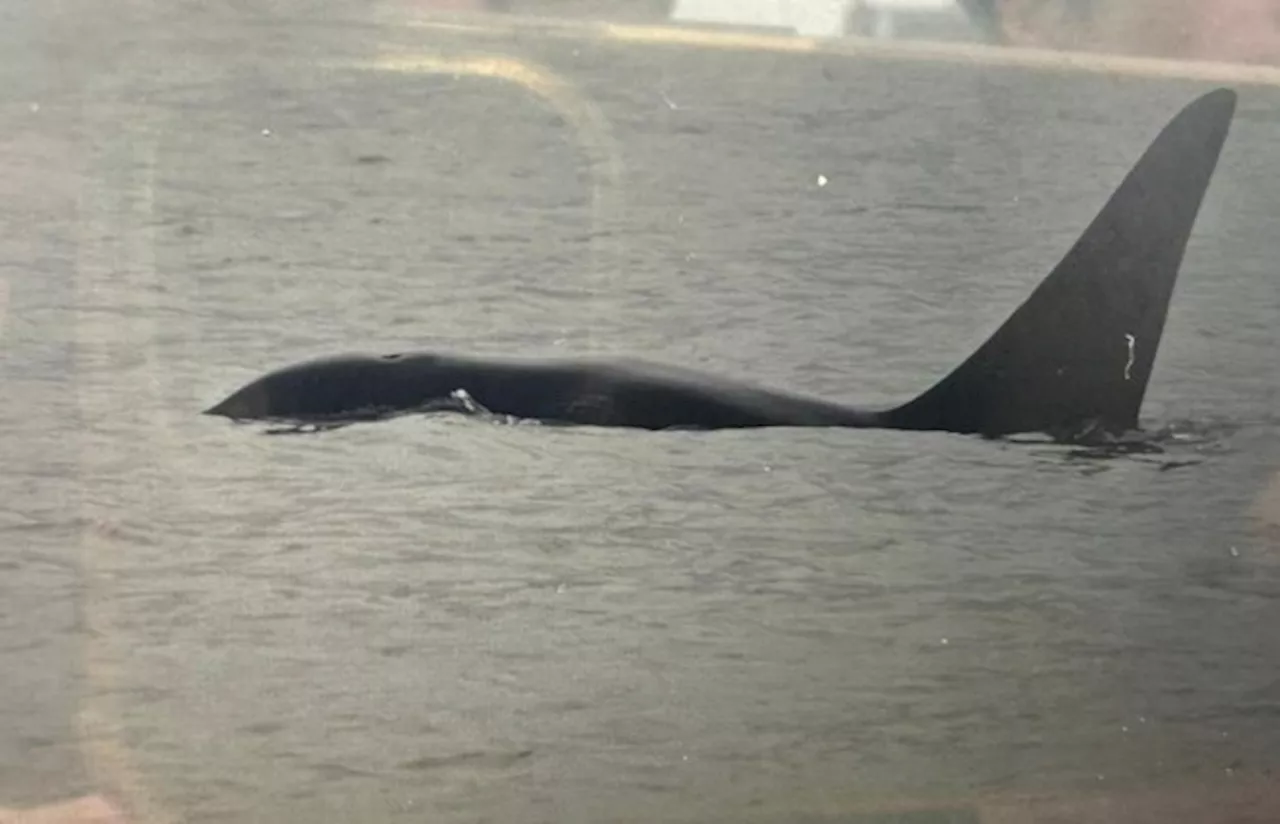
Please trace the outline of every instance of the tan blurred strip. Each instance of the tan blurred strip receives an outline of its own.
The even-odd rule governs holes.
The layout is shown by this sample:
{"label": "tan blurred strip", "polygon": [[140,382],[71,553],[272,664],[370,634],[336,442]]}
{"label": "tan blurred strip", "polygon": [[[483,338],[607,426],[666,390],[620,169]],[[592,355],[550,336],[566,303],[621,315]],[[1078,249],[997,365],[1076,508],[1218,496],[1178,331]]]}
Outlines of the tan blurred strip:
{"label": "tan blurred strip", "polygon": [[[508,38],[512,36],[577,39],[656,47],[813,54],[885,60],[931,62],[1092,74],[1117,75],[1242,85],[1280,86],[1280,67],[1263,64],[1162,58],[1150,55],[1173,53],[1185,41],[1185,24],[1175,15],[1143,16],[1132,10],[1116,17],[1106,48],[1097,42],[1088,50],[1015,46],[990,46],[970,43],[916,40],[888,40],[854,36],[824,38],[660,24],[646,25],[493,15],[434,15],[430,12],[414,12],[395,22],[402,26],[441,31],[459,37]],[[1143,35],[1147,56],[1133,55],[1136,33]]]}

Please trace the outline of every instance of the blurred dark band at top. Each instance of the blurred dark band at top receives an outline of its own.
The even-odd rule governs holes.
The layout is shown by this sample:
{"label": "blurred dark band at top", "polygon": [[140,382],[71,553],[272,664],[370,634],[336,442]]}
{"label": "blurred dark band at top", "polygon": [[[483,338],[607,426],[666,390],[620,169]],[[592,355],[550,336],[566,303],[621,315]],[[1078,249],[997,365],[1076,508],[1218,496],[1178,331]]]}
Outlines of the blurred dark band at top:
{"label": "blurred dark band at top", "polygon": [[1151,57],[1280,65],[1280,0],[958,0],[975,25],[992,41],[1014,46],[1078,50]]}

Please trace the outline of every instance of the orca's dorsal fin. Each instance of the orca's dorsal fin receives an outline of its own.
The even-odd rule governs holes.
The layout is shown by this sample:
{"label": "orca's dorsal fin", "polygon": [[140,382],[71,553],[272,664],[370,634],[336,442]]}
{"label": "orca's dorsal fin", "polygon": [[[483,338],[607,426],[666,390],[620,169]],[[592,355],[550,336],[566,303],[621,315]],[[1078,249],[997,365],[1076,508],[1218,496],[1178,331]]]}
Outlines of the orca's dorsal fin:
{"label": "orca's dorsal fin", "polygon": [[1074,433],[1087,428],[1115,433],[1137,429],[1139,411],[1152,370],[1171,295],[1190,234],[1234,114],[1237,95],[1229,89],[1217,89],[1190,103],[1163,129],[1071,250],[1028,298],[969,359],[919,397],[883,414],[889,426],[900,429],[935,430],[996,436],[1025,432]]}

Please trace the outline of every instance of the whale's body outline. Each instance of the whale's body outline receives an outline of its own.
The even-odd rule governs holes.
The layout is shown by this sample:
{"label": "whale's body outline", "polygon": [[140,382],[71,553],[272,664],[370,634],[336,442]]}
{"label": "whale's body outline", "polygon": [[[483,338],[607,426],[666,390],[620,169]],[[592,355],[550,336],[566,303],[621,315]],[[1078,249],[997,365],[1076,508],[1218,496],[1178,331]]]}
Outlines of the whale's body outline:
{"label": "whale's body outline", "polygon": [[1117,433],[1135,430],[1185,249],[1235,112],[1237,94],[1219,88],[1192,101],[1164,127],[1067,254],[1031,294],[969,358],[925,392],[904,404],[878,409],[857,407],[669,366],[638,361],[501,359],[432,352],[325,356],[266,373],[203,412],[238,420],[260,419],[303,423],[389,415],[439,407],[460,391],[489,412],[515,418],[561,423],[651,429],[714,429],[777,426],[829,426],[941,431],[994,437],[1033,431],[1069,438],[1083,431]]}

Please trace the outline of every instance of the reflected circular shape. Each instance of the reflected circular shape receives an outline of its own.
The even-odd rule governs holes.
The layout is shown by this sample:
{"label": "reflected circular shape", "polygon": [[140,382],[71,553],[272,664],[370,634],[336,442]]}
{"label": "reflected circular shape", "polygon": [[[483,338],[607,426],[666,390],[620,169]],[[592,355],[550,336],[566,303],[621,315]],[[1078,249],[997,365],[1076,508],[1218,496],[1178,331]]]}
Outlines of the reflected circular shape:
{"label": "reflected circular shape", "polygon": [[[78,720],[85,757],[94,780],[121,796],[135,820],[149,824],[169,824],[184,817],[159,800],[140,770],[122,733],[130,726],[116,697],[127,690],[123,680],[127,652],[117,646],[119,617],[110,606],[111,557],[127,548],[134,515],[155,508],[172,511],[198,511],[198,503],[187,499],[180,474],[188,427],[179,424],[165,395],[181,382],[158,348],[163,318],[175,314],[194,318],[185,290],[164,284],[156,265],[157,233],[167,220],[155,211],[157,152],[169,124],[152,122],[152,112],[137,110],[137,116],[120,116],[129,106],[104,91],[101,99],[112,101],[87,118],[93,146],[85,161],[87,170],[77,227],[75,339],[81,367],[76,399],[87,426],[81,449],[81,474],[89,487],[110,483],[125,452],[113,419],[128,418],[150,437],[130,439],[129,452],[146,451],[154,475],[123,493],[130,504],[123,509],[95,501],[83,503],[81,535],[82,608],[86,628],[83,667],[88,684]],[[371,64],[374,70],[477,76],[513,83],[554,107],[574,128],[591,164],[591,263],[596,276],[606,273],[600,259],[601,238],[619,225],[623,162],[603,114],[553,73],[516,59],[487,56],[452,60],[441,57],[388,58]],[[0,311],[5,293],[0,287]]]}

